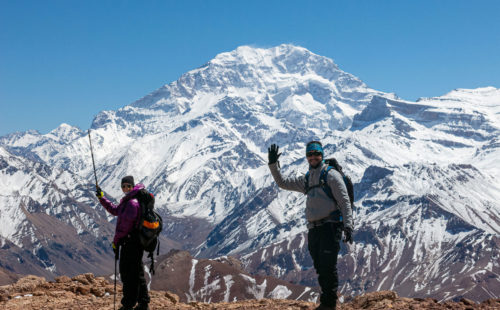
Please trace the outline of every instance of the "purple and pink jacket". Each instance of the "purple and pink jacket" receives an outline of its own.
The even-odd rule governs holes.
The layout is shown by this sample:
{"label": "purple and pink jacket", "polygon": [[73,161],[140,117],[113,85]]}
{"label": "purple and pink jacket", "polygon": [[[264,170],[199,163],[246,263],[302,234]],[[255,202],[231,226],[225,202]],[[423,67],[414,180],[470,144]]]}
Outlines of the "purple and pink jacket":
{"label": "purple and pink jacket", "polygon": [[140,205],[137,199],[133,198],[140,190],[145,188],[143,184],[137,184],[127,195],[123,197],[118,205],[114,204],[105,197],[100,198],[99,200],[102,205],[111,215],[118,216],[113,244],[120,245],[123,240],[131,233],[138,223],[140,215]]}

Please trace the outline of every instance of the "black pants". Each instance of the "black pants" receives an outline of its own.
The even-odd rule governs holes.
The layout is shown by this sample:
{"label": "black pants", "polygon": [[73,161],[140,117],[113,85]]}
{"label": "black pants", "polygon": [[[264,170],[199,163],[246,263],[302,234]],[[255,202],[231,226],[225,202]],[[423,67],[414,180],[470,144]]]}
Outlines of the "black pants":
{"label": "black pants", "polygon": [[144,269],[142,259],[144,251],[140,244],[138,235],[130,237],[121,247],[119,267],[120,271],[121,280],[123,284],[123,297],[121,301],[122,305],[127,308],[131,308],[135,306],[137,302],[140,304],[149,304],[150,299],[148,293],[148,291],[144,275]]}
{"label": "black pants", "polygon": [[337,262],[337,258],[340,248],[340,242],[342,234],[342,223],[326,223],[320,226],[310,229],[308,235],[308,249],[313,261],[315,269],[318,275],[318,281],[321,288],[321,293],[320,302],[326,306],[333,306],[336,304],[338,283]]}

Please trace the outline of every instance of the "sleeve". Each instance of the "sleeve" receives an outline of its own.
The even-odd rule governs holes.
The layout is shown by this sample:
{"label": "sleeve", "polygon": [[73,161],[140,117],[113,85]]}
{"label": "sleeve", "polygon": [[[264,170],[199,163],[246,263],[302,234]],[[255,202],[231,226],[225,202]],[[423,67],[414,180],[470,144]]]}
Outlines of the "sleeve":
{"label": "sleeve", "polygon": [[119,215],[118,214],[118,207],[105,197],[103,195],[103,197],[99,199],[99,201],[104,208],[111,214],[115,216]]}
{"label": "sleeve", "polygon": [[347,189],[344,182],[342,175],[336,170],[332,169],[328,175],[328,185],[330,186],[333,195],[341,211],[343,219],[344,225],[349,228],[353,229],[352,209]]}
{"label": "sleeve", "polygon": [[123,208],[123,212],[119,216],[117,224],[114,238],[113,242],[116,244],[120,244],[121,241],[134,229],[137,222],[138,215],[139,209],[139,204],[137,199],[130,199]]}
{"label": "sleeve", "polygon": [[278,164],[276,163],[272,163],[274,164],[269,164],[269,168],[274,179],[278,186],[282,189],[304,193],[305,193],[305,181],[304,176],[292,178],[291,177],[287,178],[283,178],[278,168]]}

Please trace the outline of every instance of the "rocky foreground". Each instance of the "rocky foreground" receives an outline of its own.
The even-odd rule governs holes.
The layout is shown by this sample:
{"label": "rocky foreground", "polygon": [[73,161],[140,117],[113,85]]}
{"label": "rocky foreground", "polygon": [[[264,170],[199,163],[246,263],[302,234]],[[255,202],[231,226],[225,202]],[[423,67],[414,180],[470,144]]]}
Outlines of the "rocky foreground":
{"label": "rocky foreground", "polygon": [[[53,282],[48,282],[43,278],[35,276],[25,276],[12,285],[0,286],[0,308],[5,310],[50,309],[113,309],[113,293],[114,287],[112,283],[103,277],[96,277],[92,274],[84,274],[70,278],[65,276],[59,277]],[[353,309],[484,309],[500,309],[500,299],[490,299],[478,304],[466,299],[456,302],[447,301],[440,303],[433,299],[428,298],[424,299],[398,297],[396,293],[391,291],[381,291],[355,297],[340,305],[338,309],[348,310]],[[154,310],[161,309],[195,309],[199,310],[220,309],[232,309],[303,310],[314,309],[317,305],[313,303],[301,301],[264,299],[260,300],[248,300],[226,303],[203,303],[197,302],[181,303],[178,296],[172,293],[164,291],[150,291],[152,301],[149,307]],[[117,306],[121,297],[121,286],[117,285]]]}

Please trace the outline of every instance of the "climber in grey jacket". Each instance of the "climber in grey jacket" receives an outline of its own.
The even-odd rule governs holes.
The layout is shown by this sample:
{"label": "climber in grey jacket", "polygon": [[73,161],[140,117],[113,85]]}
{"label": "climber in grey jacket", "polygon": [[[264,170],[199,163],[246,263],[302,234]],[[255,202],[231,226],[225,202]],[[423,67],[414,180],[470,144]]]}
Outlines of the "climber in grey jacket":
{"label": "climber in grey jacket", "polygon": [[309,164],[309,170],[308,174],[296,177],[283,177],[280,172],[278,159],[282,153],[278,153],[279,147],[274,144],[269,148],[269,167],[274,180],[281,189],[300,192],[307,195],[305,213],[308,224],[308,249],[313,260],[314,266],[318,275],[318,281],[322,290],[320,300],[321,304],[317,309],[336,309],[338,281],[337,266],[337,258],[340,247],[340,242],[343,230],[345,235],[344,242],[352,242],[352,233],[353,229],[352,210],[346,186],[340,173],[334,169],[330,169],[327,175],[327,184],[330,188],[334,199],[329,197],[319,184],[321,171],[327,167],[323,162],[323,151],[322,144],[318,141],[310,141],[306,147],[306,157]]}

